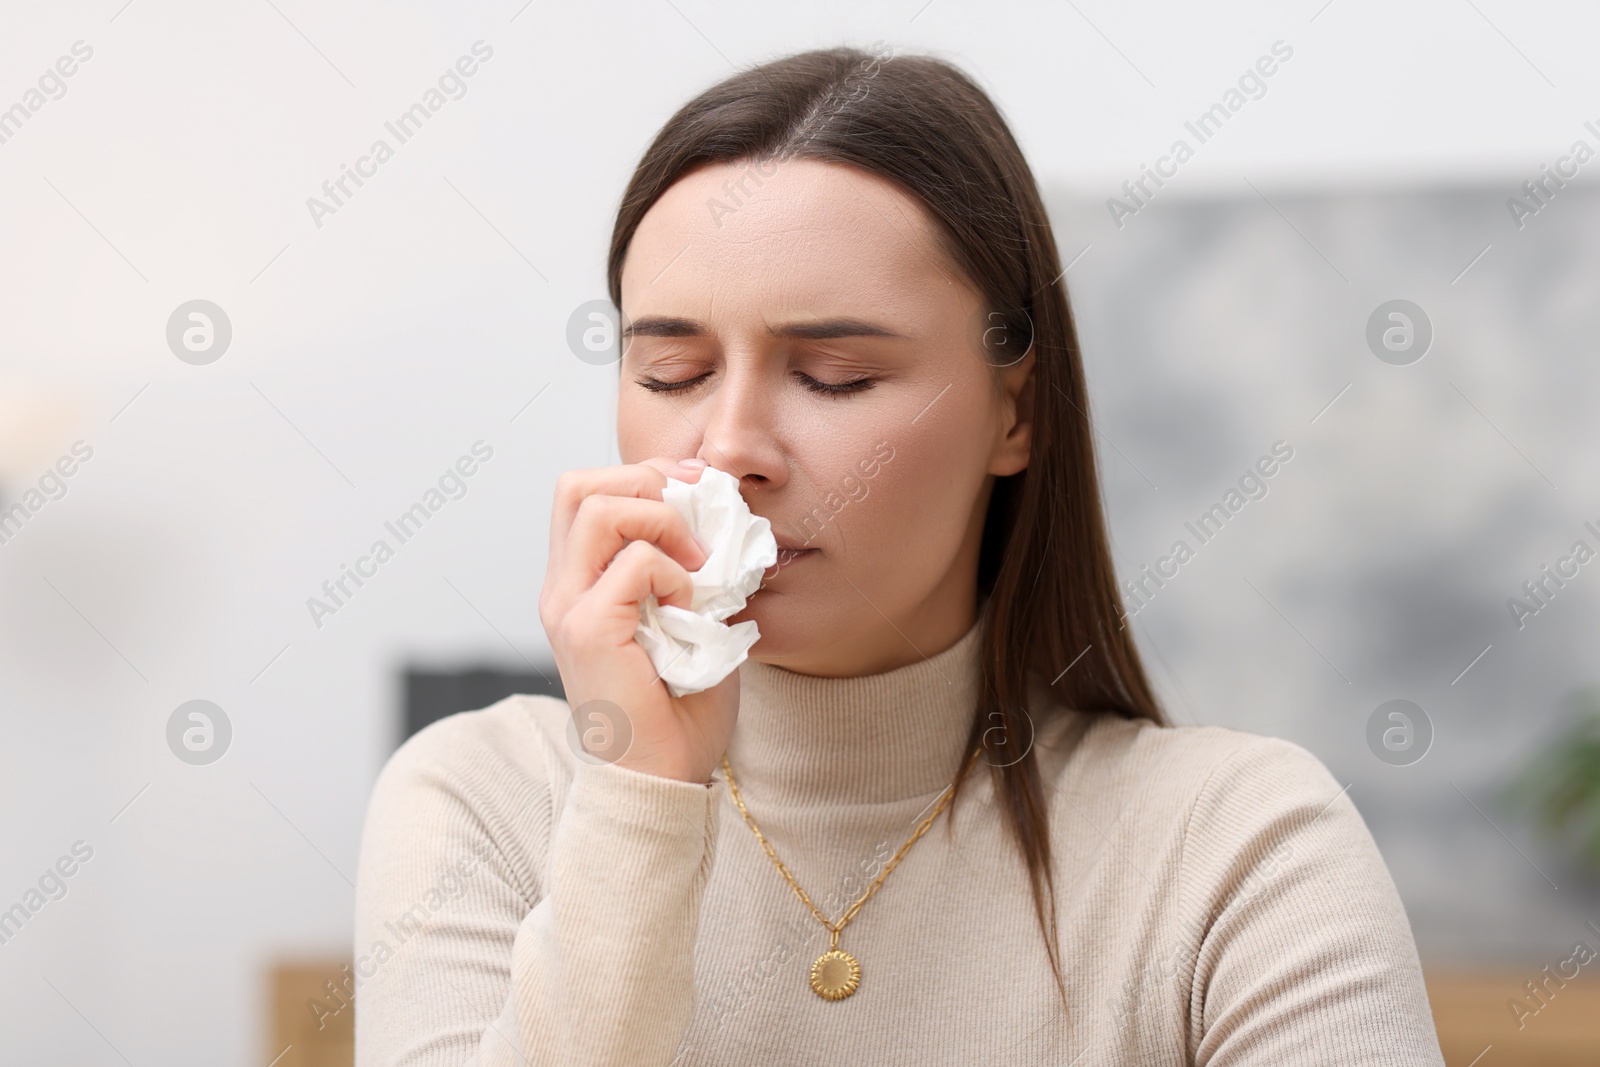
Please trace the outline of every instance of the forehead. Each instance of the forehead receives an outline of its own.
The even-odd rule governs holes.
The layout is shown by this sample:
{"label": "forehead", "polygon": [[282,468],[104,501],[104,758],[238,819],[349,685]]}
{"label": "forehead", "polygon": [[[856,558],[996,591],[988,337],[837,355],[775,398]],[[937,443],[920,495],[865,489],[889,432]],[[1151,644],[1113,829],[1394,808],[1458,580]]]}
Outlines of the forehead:
{"label": "forehead", "polygon": [[950,299],[952,289],[966,287],[938,243],[936,225],[918,201],[886,179],[852,166],[801,159],[762,164],[708,164],[680,178],[645,214],[630,244],[622,274],[623,306],[631,318],[653,313],[699,314],[709,317],[770,316],[776,310],[817,313],[846,311],[917,315]]}

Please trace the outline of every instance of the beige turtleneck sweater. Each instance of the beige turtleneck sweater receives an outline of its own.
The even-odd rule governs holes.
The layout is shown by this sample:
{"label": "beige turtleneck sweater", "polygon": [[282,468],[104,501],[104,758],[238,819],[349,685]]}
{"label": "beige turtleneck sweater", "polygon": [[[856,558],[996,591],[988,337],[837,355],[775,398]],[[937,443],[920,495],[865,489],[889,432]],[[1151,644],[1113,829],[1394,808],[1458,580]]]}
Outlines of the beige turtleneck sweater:
{"label": "beige turtleneck sweater", "polygon": [[[962,1064],[1442,1065],[1412,934],[1392,880],[1359,813],[1320,761],[1293,743],[1216,727],[1171,727],[1064,711],[1042,716],[1035,744],[1048,797],[1066,1011],[1060,1005],[1020,855],[1005,831],[985,767],[909,852],[839,938],[861,964],[861,987],[842,1001],[823,1001],[808,987],[808,968],[830,937],[781,877],[740,815],[719,769],[710,786],[670,780],[576,756],[567,705],[556,698],[519,696],[438,722],[409,739],[385,765],[373,792],[361,849],[355,913],[357,1067],[561,1065]],[[727,757],[751,814],[798,882],[831,920],[858,897],[948,785],[963,758],[978,685],[978,623],[953,646],[919,663],[864,678],[817,678],[749,660],[740,667],[741,707]]]}

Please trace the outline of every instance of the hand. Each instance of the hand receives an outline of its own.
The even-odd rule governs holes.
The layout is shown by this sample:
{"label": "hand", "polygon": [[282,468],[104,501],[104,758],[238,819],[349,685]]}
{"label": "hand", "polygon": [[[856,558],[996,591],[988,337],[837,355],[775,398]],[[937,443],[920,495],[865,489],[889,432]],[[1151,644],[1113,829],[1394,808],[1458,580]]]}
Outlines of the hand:
{"label": "hand", "polygon": [[739,688],[737,671],[711,689],[674,699],[635,635],[640,618],[640,602],[653,593],[660,603],[688,609],[693,594],[690,574],[708,559],[683,518],[661,498],[668,476],[694,484],[702,472],[659,457],[641,463],[566,472],[558,479],[553,510],[549,561],[539,602],[539,616],[551,643],[569,706],[576,712],[589,700],[605,700],[621,708],[626,724],[613,724],[614,733],[626,728],[631,738],[625,751],[611,760],[619,766],[678,780],[706,785],[728,744],[737,717]]}

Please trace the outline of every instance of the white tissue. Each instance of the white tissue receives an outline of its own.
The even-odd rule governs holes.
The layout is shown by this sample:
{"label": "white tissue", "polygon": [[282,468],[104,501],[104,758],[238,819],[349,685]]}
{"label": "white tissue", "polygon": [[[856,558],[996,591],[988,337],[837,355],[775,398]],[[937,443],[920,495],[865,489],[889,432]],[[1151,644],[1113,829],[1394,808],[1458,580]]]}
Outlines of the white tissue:
{"label": "white tissue", "polygon": [[641,601],[641,618],[635,635],[674,698],[692,694],[716,686],[740,665],[760,634],[754,620],[728,625],[720,621],[744,609],[748,597],[758,589],[764,572],[777,561],[777,545],[767,518],[754,516],[739,492],[739,479],[708,465],[694,484],[669,477],[662,498],[686,519],[691,532],[707,550],[708,558],[698,571],[691,572],[693,591],[690,609],[660,604],[654,594]]}

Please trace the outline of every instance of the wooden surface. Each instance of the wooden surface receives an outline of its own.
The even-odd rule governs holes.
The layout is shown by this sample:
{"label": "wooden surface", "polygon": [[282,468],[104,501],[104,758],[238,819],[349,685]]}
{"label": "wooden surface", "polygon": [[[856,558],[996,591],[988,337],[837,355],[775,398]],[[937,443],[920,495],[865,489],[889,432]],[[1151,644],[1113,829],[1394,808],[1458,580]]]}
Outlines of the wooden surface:
{"label": "wooden surface", "polygon": [[[1542,977],[1536,968],[1490,972],[1428,972],[1426,977],[1430,1001],[1447,1067],[1520,1067],[1593,1067],[1600,1064],[1600,979],[1590,975],[1596,968],[1593,962],[1563,986],[1551,978],[1543,1007],[1528,992],[1523,983]],[[1509,1005],[1514,998],[1534,1013],[1518,1018]]]}
{"label": "wooden surface", "polygon": [[354,1061],[353,998],[341,989],[342,1000],[327,991],[325,983],[333,980],[336,990],[349,980],[345,960],[331,959],[318,961],[284,961],[272,967],[270,974],[270,1006],[269,1049],[262,1061],[274,1067],[351,1067]]}

